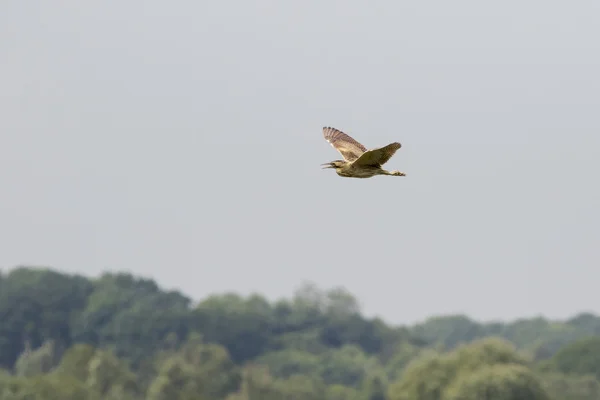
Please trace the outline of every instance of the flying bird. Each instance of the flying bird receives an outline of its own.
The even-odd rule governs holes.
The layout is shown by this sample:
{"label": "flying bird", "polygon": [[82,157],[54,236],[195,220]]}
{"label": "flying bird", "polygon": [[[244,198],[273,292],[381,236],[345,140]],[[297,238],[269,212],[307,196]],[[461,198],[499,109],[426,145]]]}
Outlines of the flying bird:
{"label": "flying bird", "polygon": [[342,156],[345,160],[336,160],[322,165],[324,169],[329,168],[333,168],[339,176],[345,177],[362,178],[368,178],[378,175],[405,176],[405,173],[398,171],[387,171],[381,167],[402,147],[399,142],[394,142],[384,147],[368,150],[361,144],[345,133],[337,129],[330,127],[323,127],[323,133],[325,138]]}

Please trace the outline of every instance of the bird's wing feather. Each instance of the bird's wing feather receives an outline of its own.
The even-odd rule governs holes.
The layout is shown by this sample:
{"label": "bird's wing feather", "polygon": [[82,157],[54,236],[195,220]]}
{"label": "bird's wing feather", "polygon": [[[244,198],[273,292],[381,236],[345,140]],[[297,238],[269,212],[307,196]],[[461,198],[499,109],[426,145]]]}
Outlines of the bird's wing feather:
{"label": "bird's wing feather", "polygon": [[387,162],[395,153],[399,149],[401,148],[401,143],[395,142],[383,147],[375,149],[370,150],[363,153],[359,158],[355,160],[353,164],[360,166],[381,166]]}
{"label": "bird's wing feather", "polygon": [[337,129],[330,127],[324,127],[323,132],[325,139],[343,156],[346,161],[351,162],[359,158],[367,149],[361,144],[348,135]]}

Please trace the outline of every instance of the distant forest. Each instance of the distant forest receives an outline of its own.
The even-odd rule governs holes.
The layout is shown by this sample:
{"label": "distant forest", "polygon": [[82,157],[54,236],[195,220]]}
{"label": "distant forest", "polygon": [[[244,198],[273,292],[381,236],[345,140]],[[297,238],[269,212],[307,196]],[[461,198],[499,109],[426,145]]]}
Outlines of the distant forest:
{"label": "distant forest", "polygon": [[46,269],[22,267],[0,275],[0,400],[76,400],[89,399],[130,400],[404,400],[600,400],[600,317],[585,313],[562,322],[536,318],[504,323],[479,323],[459,314],[432,318],[414,326],[392,326],[379,319],[363,317],[354,296],[343,289],[324,290],[307,283],[286,299],[270,302],[260,295],[244,296],[229,293],[211,296],[196,304],[180,292],[162,290],[156,282],[126,274],[109,274],[93,279]]}

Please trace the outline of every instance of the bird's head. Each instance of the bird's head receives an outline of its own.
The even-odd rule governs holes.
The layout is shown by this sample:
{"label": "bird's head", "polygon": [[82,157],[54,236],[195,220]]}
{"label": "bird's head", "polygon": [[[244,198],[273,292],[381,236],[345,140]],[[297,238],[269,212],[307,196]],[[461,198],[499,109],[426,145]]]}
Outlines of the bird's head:
{"label": "bird's head", "polygon": [[341,168],[345,163],[345,162],[341,160],[337,160],[330,162],[323,164],[322,163],[323,169],[332,168],[336,168],[334,169]]}

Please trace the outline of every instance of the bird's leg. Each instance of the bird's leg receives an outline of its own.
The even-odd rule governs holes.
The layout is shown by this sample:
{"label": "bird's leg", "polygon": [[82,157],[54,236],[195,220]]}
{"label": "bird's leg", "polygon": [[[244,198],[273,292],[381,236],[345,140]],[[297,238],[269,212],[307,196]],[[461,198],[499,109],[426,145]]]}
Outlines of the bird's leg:
{"label": "bird's leg", "polygon": [[400,171],[385,171],[386,175],[397,176],[406,176],[406,174]]}

